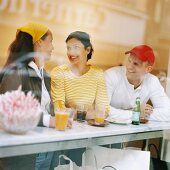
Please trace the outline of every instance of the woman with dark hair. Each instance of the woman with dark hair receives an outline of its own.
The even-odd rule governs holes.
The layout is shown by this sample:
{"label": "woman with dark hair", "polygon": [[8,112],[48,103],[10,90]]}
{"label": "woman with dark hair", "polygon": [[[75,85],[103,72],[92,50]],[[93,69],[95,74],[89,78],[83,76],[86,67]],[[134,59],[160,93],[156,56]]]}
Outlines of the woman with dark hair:
{"label": "woman with dark hair", "polygon": [[103,72],[100,68],[88,64],[88,60],[92,58],[93,48],[89,36],[86,32],[77,31],[72,33],[68,36],[66,40],[67,48],[67,54],[70,64],[68,65],[64,65],[56,67],[52,70],[51,77],[51,91],[53,103],[55,108],[61,107],[67,107],[76,108],[77,103],[88,106],[93,109],[96,105],[100,105],[105,106],[107,114],[108,112],[108,102],[107,98],[105,82]]}
{"label": "woman with dark hair", "polygon": [[54,112],[52,106],[52,104],[49,91],[50,91],[50,78],[46,71],[43,68],[44,62],[50,58],[53,49],[52,40],[52,34],[50,30],[45,26],[41,24],[33,23],[31,22],[22,27],[17,29],[16,39],[12,43],[9,48],[9,55],[6,63],[3,69],[2,68],[0,83],[1,81],[0,89],[0,93],[4,93],[7,91],[16,90],[21,85],[24,92],[32,91],[35,96],[41,104],[43,112],[39,125],[48,126],[53,127],[53,121],[50,122],[50,118],[53,119]]}
{"label": "woman with dark hair", "polygon": [[[19,28],[18,28],[15,40],[12,43],[9,48],[9,55],[6,63],[1,73],[0,80],[0,93],[4,93],[7,91],[16,90],[21,85],[23,91],[26,93],[31,90],[34,95],[39,101],[41,105],[42,111],[42,115],[39,124],[41,126],[54,127],[55,117],[50,95],[50,78],[46,71],[43,68],[44,62],[50,58],[53,47],[52,41],[53,39],[51,31],[45,26],[41,24],[31,22]],[[41,153],[36,156],[36,164],[34,155],[28,156],[23,156],[11,158],[7,158],[5,161],[5,169],[10,166],[14,169],[35,169],[37,170],[43,168],[48,170],[53,156],[53,152],[46,153]]]}
{"label": "woman with dark hair", "polygon": [[[109,106],[107,97],[106,88],[103,72],[100,68],[88,64],[88,60],[92,58],[93,49],[89,35],[85,32],[77,31],[71,33],[66,40],[67,50],[67,54],[70,64],[66,65],[59,66],[53,69],[51,75],[51,91],[53,103],[55,108],[61,107],[76,108],[77,105],[85,105],[91,109],[93,109],[97,106],[103,106],[107,114],[109,111]],[[71,152],[68,156],[72,157],[73,154],[73,159],[79,166],[81,163],[80,159],[82,157],[78,154],[78,150],[76,150],[76,153]],[[93,117],[92,112],[88,112],[86,116],[87,119]],[[81,150],[80,154],[85,150]]]}

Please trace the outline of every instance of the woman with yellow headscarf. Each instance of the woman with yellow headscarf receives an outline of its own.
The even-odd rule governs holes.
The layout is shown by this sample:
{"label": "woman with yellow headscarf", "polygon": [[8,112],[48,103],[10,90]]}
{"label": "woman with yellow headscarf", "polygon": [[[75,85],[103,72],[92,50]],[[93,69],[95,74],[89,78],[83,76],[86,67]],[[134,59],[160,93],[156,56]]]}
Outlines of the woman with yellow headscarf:
{"label": "woman with yellow headscarf", "polygon": [[18,89],[19,85],[22,85],[22,90],[26,92],[32,91],[35,96],[41,104],[42,108],[46,114],[42,114],[41,121],[40,119],[39,125],[50,127],[54,126],[50,122],[50,115],[55,115],[51,106],[51,100],[49,90],[50,92],[50,78],[46,72],[43,68],[44,66],[44,62],[50,58],[53,48],[52,39],[53,41],[52,33],[45,25],[31,22],[17,29],[17,32],[15,40],[12,43],[9,48],[9,55],[6,62],[4,69],[1,73],[0,82],[1,82],[0,91],[2,93],[9,91]]}
{"label": "woman with yellow headscarf", "polygon": [[[52,105],[50,93],[50,78],[46,72],[43,68],[44,62],[50,58],[53,48],[52,39],[53,41],[52,33],[45,25],[31,22],[17,29],[16,38],[12,43],[9,48],[9,55],[7,59],[6,63],[0,76],[0,82],[1,84],[0,89],[0,93],[4,93],[7,91],[16,90],[22,84],[22,91],[26,92],[31,91],[41,104],[41,106],[43,113],[40,120],[39,125],[41,126],[54,127],[54,122],[55,120],[54,115],[54,111]],[[11,158],[12,163],[13,164],[9,163],[10,158],[7,158],[5,162],[8,166],[12,166],[13,169],[25,169],[23,170],[30,169],[35,169],[37,170],[43,168],[48,170],[53,156],[53,152],[50,153],[41,153],[36,156],[36,165],[28,161],[28,156],[24,157],[15,157],[16,159]],[[24,161],[20,161],[20,159],[24,159]],[[33,160],[33,156],[30,160]],[[35,161],[35,155],[34,158]],[[29,166],[32,165],[32,167]]]}

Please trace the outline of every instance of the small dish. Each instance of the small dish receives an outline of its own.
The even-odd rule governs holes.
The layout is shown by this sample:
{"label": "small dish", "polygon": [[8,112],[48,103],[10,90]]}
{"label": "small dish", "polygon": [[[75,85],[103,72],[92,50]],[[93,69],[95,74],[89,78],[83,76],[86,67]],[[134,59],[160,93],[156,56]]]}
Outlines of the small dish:
{"label": "small dish", "polygon": [[127,119],[113,118],[108,118],[107,121],[111,123],[118,124],[127,125],[125,124],[130,124],[132,122],[131,119]]}
{"label": "small dish", "polygon": [[145,124],[148,123],[148,120],[143,118],[140,118],[140,122],[141,124]]}
{"label": "small dish", "polygon": [[87,123],[92,126],[103,127],[107,126],[109,123],[106,119],[104,122],[99,124],[100,123],[96,123],[94,119],[89,119],[91,120],[87,120]]}

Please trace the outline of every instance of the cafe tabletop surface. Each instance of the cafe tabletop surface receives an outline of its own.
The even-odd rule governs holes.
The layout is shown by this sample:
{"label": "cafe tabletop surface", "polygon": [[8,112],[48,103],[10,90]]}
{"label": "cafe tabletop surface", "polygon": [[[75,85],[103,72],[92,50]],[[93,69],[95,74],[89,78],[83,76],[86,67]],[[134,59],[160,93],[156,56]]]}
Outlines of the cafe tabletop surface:
{"label": "cafe tabletop surface", "polygon": [[35,129],[31,130],[24,134],[20,135],[7,133],[1,129],[0,132],[0,157],[6,156],[19,155],[35,153],[42,152],[58,150],[68,149],[84,147],[95,145],[107,144],[123,142],[143,139],[147,139],[161,137],[163,136],[163,130],[170,129],[170,122],[161,122],[151,121],[146,124],[135,125],[129,124],[126,125],[110,124],[105,127],[97,127],[88,125],[87,122],[81,123],[74,121],[72,129],[67,129],[64,131],[58,131],[55,129],[43,127],[36,127]]}

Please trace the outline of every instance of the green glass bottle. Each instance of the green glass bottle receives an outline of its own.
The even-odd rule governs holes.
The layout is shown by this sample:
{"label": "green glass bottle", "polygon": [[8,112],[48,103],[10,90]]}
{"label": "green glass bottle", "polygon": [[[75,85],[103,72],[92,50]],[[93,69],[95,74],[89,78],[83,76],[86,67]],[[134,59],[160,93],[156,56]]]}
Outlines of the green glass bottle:
{"label": "green glass bottle", "polygon": [[140,97],[137,97],[136,100],[135,105],[132,111],[132,124],[135,125],[139,125],[140,123],[140,115],[141,111],[140,106]]}

